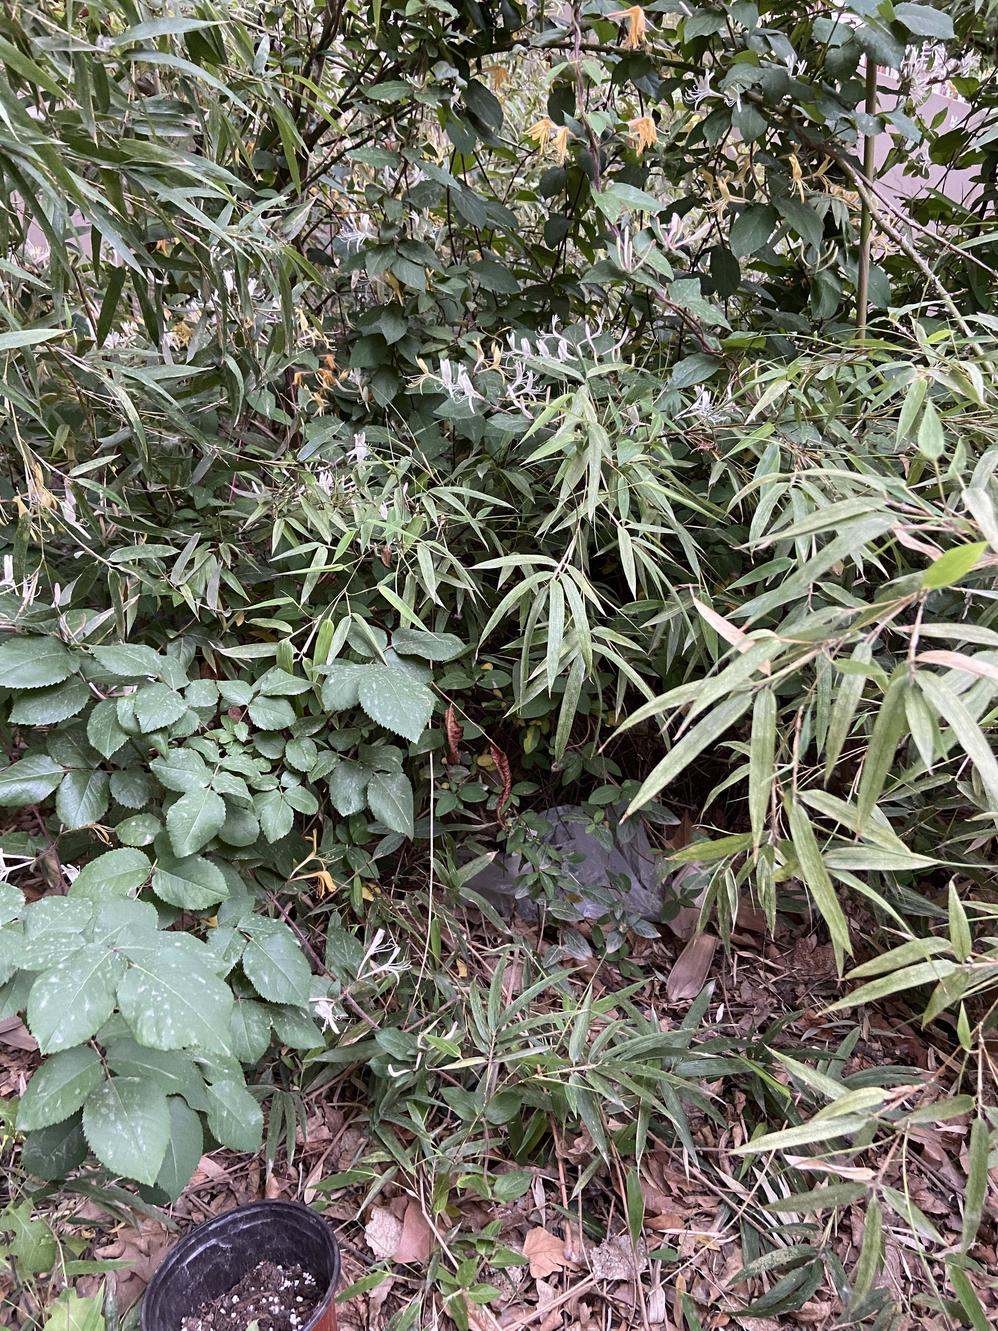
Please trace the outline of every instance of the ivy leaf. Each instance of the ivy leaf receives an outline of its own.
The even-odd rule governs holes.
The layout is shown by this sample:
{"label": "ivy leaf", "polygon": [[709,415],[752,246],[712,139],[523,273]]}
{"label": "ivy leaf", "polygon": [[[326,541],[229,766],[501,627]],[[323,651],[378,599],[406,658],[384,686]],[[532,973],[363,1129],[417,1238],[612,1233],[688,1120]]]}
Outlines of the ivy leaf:
{"label": "ivy leaf", "polygon": [[196,1047],[225,1054],[230,1053],[229,1028],[233,997],[230,987],[187,949],[165,950],[161,944],[148,947],[125,946],[123,950],[133,963],[118,986],[118,1002],[122,1013],[139,1043],[154,1049],[169,1050]]}
{"label": "ivy leaf", "polygon": [[396,652],[404,656],[412,655],[434,662],[444,662],[449,661],[465,652],[465,646],[458,637],[452,634],[430,632],[422,630],[400,628],[393,633],[392,645]]}
{"label": "ivy leaf", "polygon": [[165,1193],[171,1201],[176,1201],[195,1172],[204,1150],[204,1138],[200,1118],[179,1096],[168,1098],[169,1120],[169,1137],[166,1152],[155,1182],[155,1187]]}
{"label": "ivy leaf", "polygon": [[68,678],[75,670],[74,658],[61,641],[53,637],[35,637],[12,638],[0,645],[0,687],[12,690],[25,689],[37,689],[59,683]]}
{"label": "ivy leaf", "polygon": [[308,1005],[311,983],[311,970],[296,938],[287,926],[279,922],[256,916],[246,916],[238,926],[249,938],[242,959],[244,972],[259,994],[271,1002],[304,1006]]}
{"label": "ivy leaf", "polygon": [[183,796],[172,805],[166,814],[166,825],[174,855],[181,858],[195,854],[213,838],[225,822],[226,810],[224,800],[211,789],[197,789]]}
{"label": "ivy leaf", "polygon": [[187,701],[175,690],[163,683],[158,682],[141,687],[134,696],[134,709],[136,719],[142,732],[147,733],[157,730],[169,728],[187,712]]}
{"label": "ivy leaf", "polygon": [[64,828],[74,830],[97,823],[107,810],[109,803],[109,778],[107,773],[101,770],[72,769],[68,772],[59,787],[56,799],[56,812]]}
{"label": "ivy leaf", "polygon": [[360,704],[371,719],[394,733],[414,742],[420,738],[432,715],[434,697],[430,690],[403,671],[392,667],[375,665],[366,668],[358,690]]}
{"label": "ivy leaf", "polygon": [[111,1077],[89,1095],[83,1111],[83,1130],[90,1147],[101,1162],[114,1173],[151,1185],[155,1182],[166,1155],[170,1134],[170,1115],[166,1098],[161,1089],[152,1082],[140,1078]]}
{"label": "ivy leaf", "polygon": [[234,1056],[242,1063],[255,1064],[265,1055],[270,1043],[270,1021],[267,1009],[260,1003],[251,999],[237,998],[234,1004],[230,1025],[231,1045]]}
{"label": "ivy leaf", "polygon": [[27,1006],[27,1024],[43,1053],[53,1053],[82,1043],[91,1038],[110,1016],[114,1008],[114,987],[125,966],[121,959],[99,944],[86,944],[36,977],[30,991]]}
{"label": "ivy leaf", "polygon": [[81,679],[74,677],[61,684],[48,688],[31,691],[16,700],[10,711],[9,720],[20,725],[42,726],[56,724],[72,717],[82,710],[91,697],[88,687]]}
{"label": "ivy leaf", "polygon": [[413,836],[413,794],[410,781],[404,773],[377,773],[371,779],[367,789],[367,800],[372,813],[389,829],[409,837]]}
{"label": "ivy leaf", "polygon": [[31,1078],[18,1106],[17,1125],[19,1131],[36,1130],[62,1122],[76,1113],[91,1092],[105,1078],[99,1055],[88,1045],[80,1045],[52,1055],[44,1061]]}
{"label": "ivy leaf", "polygon": [[157,896],[163,901],[180,909],[195,911],[206,910],[229,897],[229,890],[222,872],[217,866],[201,856],[187,856],[178,858],[169,853],[159,853],[153,873],[152,886]]}
{"label": "ivy leaf", "polygon": [[144,677],[159,678],[162,661],[160,655],[150,647],[139,644],[126,644],[94,647],[93,654],[101,668],[109,674],[125,678],[134,679]]}
{"label": "ivy leaf", "polygon": [[65,769],[46,754],[31,754],[0,770],[0,807],[19,808],[42,802],[58,787],[65,775]]}
{"label": "ivy leaf", "polygon": [[151,867],[149,859],[142,851],[132,848],[124,848],[106,852],[88,863],[73,882],[69,895],[99,901],[128,896],[139,889],[148,879]]}
{"label": "ivy leaf", "polygon": [[263,1117],[261,1107],[242,1083],[232,1077],[214,1081],[208,1088],[208,1122],[212,1133],[220,1144],[234,1150],[246,1152],[254,1152],[259,1149],[262,1139]]}
{"label": "ivy leaf", "polygon": [[104,758],[108,759],[127,742],[128,736],[119,724],[117,712],[117,701],[112,698],[107,698],[98,703],[89,715],[87,723],[87,737],[90,743]]}
{"label": "ivy leaf", "polygon": [[330,775],[327,782],[331,801],[336,811],[345,817],[360,812],[365,806],[365,792],[372,775],[370,768],[349,760],[342,760]]}
{"label": "ivy leaf", "polygon": [[263,730],[274,731],[289,729],[293,724],[296,718],[292,705],[283,697],[258,696],[249,704],[248,711],[254,725]]}

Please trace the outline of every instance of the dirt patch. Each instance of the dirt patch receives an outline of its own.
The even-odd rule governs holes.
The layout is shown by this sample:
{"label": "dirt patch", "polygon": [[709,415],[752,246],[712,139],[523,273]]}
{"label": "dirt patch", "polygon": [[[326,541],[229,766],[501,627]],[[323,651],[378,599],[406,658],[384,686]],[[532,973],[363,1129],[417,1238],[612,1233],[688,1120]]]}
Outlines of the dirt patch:
{"label": "dirt patch", "polygon": [[212,1301],[203,1303],[195,1313],[183,1319],[179,1331],[245,1331],[255,1323],[261,1331],[299,1331],[308,1321],[321,1299],[322,1292],[315,1277],[300,1266],[282,1266],[266,1260],[261,1262],[228,1291]]}

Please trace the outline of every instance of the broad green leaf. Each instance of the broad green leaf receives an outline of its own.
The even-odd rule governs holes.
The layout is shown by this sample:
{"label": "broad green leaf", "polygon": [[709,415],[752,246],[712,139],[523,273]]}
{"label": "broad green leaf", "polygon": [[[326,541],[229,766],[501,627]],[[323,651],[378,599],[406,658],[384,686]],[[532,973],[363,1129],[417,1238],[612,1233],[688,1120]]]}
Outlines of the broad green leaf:
{"label": "broad green leaf", "polygon": [[65,769],[46,754],[30,754],[0,770],[0,807],[20,808],[30,805],[39,804],[55,791],[65,776]]}
{"label": "broad green leaf", "polygon": [[99,944],[87,944],[40,974],[31,987],[27,1007],[27,1024],[43,1053],[54,1053],[88,1041],[110,1016],[114,1008],[115,986],[124,969],[122,960]]}
{"label": "broad green leaf", "polygon": [[389,829],[409,837],[413,836],[413,794],[410,781],[404,773],[377,773],[372,776],[367,787],[367,801],[372,813]]}
{"label": "broad green leaf", "polygon": [[865,1003],[873,1002],[889,995],[914,987],[931,984],[947,977],[955,972],[957,968],[953,962],[942,959],[935,959],[910,965],[862,985],[846,997],[831,1005],[830,1011],[840,1010]]}
{"label": "broad green leaf", "polygon": [[248,708],[249,715],[255,726],[263,730],[274,731],[288,730],[295,721],[294,707],[283,697],[273,697],[260,695],[253,699]]}
{"label": "broad green leaf", "polygon": [[194,911],[204,911],[229,897],[229,890],[222,872],[217,866],[201,856],[177,857],[169,853],[163,852],[158,854],[153,872],[152,889],[161,900],[180,909]]}
{"label": "broad green leaf", "polygon": [[70,896],[86,898],[95,901],[102,901],[117,897],[127,897],[139,890],[148,879],[151,867],[148,857],[139,849],[125,848],[106,852],[86,864],[74,881],[70,890]]}
{"label": "broad green leaf", "polygon": [[73,677],[58,685],[43,689],[33,690],[16,699],[10,711],[9,720],[19,725],[44,726],[56,724],[79,713],[91,698],[90,691],[81,679]]}
{"label": "broad green leaf", "polygon": [[211,841],[225,822],[226,808],[224,800],[211,789],[195,789],[178,799],[167,811],[166,826],[174,856],[182,858],[194,855]]}
{"label": "broad green leaf", "polygon": [[289,928],[284,924],[261,917],[250,916],[241,921],[239,927],[249,936],[242,958],[242,965],[247,977],[261,996],[274,1003],[295,1005],[303,1007],[308,1004],[311,984],[311,970],[298,942]]}
{"label": "broad green leaf", "polygon": [[75,670],[74,658],[65,645],[58,639],[51,637],[14,637],[0,644],[0,688],[14,690],[43,688],[65,681]]}
{"label": "broad green leaf", "polygon": [[119,841],[126,846],[137,847],[151,845],[163,828],[157,816],[150,814],[136,814],[122,820],[115,828],[115,833]]}
{"label": "broad green leaf", "polygon": [[165,1051],[194,1047],[225,1054],[230,1052],[229,1027],[233,997],[228,985],[194,957],[155,948],[140,950],[127,945],[124,951],[133,963],[118,986],[118,1002],[122,1013],[139,1043]]}
{"label": "broad green leaf", "polygon": [[45,1180],[60,1180],[83,1163],[87,1156],[88,1150],[82,1127],[81,1117],[78,1113],[69,1121],[61,1122],[50,1127],[30,1132],[25,1137],[21,1147],[20,1163],[27,1172]]}
{"label": "broad green leaf", "polygon": [[954,36],[953,20],[947,12],[927,5],[915,3],[901,3],[894,6],[893,10],[894,18],[904,26],[911,33],[917,36],[937,38],[946,41]]}
{"label": "broad green leaf", "polygon": [[135,1077],[152,1080],[169,1096],[181,1095],[193,1107],[200,1109],[206,1108],[204,1081],[193,1061],[195,1055],[186,1052],[149,1049],[127,1036],[109,1041],[106,1050],[107,1063],[111,1071],[125,1077]]}
{"label": "broad green leaf", "polygon": [[358,693],[360,705],[371,719],[396,734],[415,742],[420,738],[432,715],[434,698],[430,690],[410,677],[405,671],[389,666],[372,665],[366,668],[360,682]]}
{"label": "broad green leaf", "polygon": [[365,793],[372,774],[370,769],[358,763],[344,759],[337,766],[328,777],[328,787],[331,801],[337,812],[345,817],[360,812],[365,806],[366,799]]}
{"label": "broad green leaf", "polygon": [[168,1099],[169,1119],[169,1137],[166,1152],[155,1182],[156,1188],[167,1194],[171,1201],[177,1200],[195,1172],[204,1150],[204,1140],[200,1117],[179,1096],[172,1096]]}
{"label": "broad green leaf", "polygon": [[264,837],[271,844],[280,840],[291,831],[294,821],[294,809],[283,790],[272,790],[258,794],[254,799],[254,805]]}
{"label": "broad green leaf", "polygon": [[150,769],[159,781],[165,788],[183,794],[195,788],[208,787],[211,777],[210,770],[201,755],[189,748],[172,748],[164,757],[153,759],[150,763]]}
{"label": "broad green leaf", "polygon": [[321,699],[323,707],[329,712],[345,710],[358,705],[360,681],[370,667],[355,663],[335,661],[323,668],[324,680],[321,690]]}
{"label": "broad green leaf", "polygon": [[321,1047],[324,1043],[324,1037],[318,1026],[307,1013],[300,1008],[290,1005],[279,1005],[270,1008],[270,1015],[275,1035],[280,1042],[292,1048],[309,1050]]}
{"label": "broad green leaf", "polygon": [[166,1098],[158,1086],[149,1081],[136,1078],[111,1077],[90,1094],[83,1111],[83,1130],[90,1147],[101,1162],[114,1173],[150,1185],[154,1184],[165,1157],[170,1135],[170,1116]]}
{"label": "broad green leaf", "polygon": [[866,1125],[868,1119],[860,1114],[838,1118],[831,1118],[805,1124],[765,1134],[732,1149],[732,1154],[756,1154],[764,1152],[782,1151],[801,1146],[810,1145],[840,1137],[849,1138]]}
{"label": "broad green leaf", "polygon": [[265,1054],[270,1044],[270,1020],[268,1011],[264,1005],[254,1000],[236,997],[230,1022],[231,1047],[234,1056],[243,1063],[256,1065]]}
{"label": "broad green leaf", "polygon": [[17,1123],[19,1131],[35,1130],[63,1122],[79,1110],[89,1094],[105,1078],[99,1055],[89,1045],[80,1045],[49,1056],[33,1074],[18,1106]]}
{"label": "broad green leaf", "polygon": [[107,811],[109,804],[109,778],[106,772],[99,770],[74,769],[67,772],[59,787],[56,798],[56,812],[64,828],[70,830],[86,827],[98,822]]}
{"label": "broad green leaf", "polygon": [[220,1079],[208,1086],[209,1107],[208,1112],[208,1122],[212,1133],[222,1145],[241,1152],[254,1152],[259,1149],[262,1138],[263,1117],[260,1106],[243,1084],[233,1079]]}
{"label": "broad green leaf", "polygon": [[454,634],[428,632],[424,630],[401,628],[392,633],[392,648],[402,656],[415,656],[431,662],[448,662],[465,652],[465,645]]}
{"label": "broad green leaf", "polygon": [[136,719],[142,732],[147,733],[157,730],[169,728],[183,716],[187,710],[187,703],[181,694],[166,684],[159,682],[142,686],[134,696],[134,710]]}
{"label": "broad green leaf", "polygon": [[152,648],[138,644],[125,644],[112,646],[94,647],[93,652],[94,656],[101,668],[109,674],[125,678],[135,679],[146,677],[155,679],[159,677],[162,659]]}
{"label": "broad green leaf", "polygon": [[87,737],[91,745],[105,758],[110,758],[128,741],[128,735],[121,727],[118,720],[116,699],[108,698],[99,702],[92,710],[87,721]]}

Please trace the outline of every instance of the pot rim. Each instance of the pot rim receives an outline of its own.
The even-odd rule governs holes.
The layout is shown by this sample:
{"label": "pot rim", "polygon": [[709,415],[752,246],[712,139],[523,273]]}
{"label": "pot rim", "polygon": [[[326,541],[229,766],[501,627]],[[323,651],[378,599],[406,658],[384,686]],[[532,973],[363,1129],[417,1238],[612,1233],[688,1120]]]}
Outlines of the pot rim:
{"label": "pot rim", "polygon": [[311,1331],[318,1326],[334,1301],[341,1274],[341,1256],[338,1242],[331,1226],[320,1213],[299,1200],[262,1199],[245,1203],[195,1225],[169,1250],[155,1271],[143,1295],[141,1313],[141,1331],[147,1331],[146,1313],[151,1293],[169,1277],[176,1265],[190,1249],[212,1232],[225,1229],[232,1221],[253,1212],[271,1213],[277,1219],[282,1211],[307,1215],[321,1227],[330,1251],[332,1274],[324,1294],[301,1331]]}

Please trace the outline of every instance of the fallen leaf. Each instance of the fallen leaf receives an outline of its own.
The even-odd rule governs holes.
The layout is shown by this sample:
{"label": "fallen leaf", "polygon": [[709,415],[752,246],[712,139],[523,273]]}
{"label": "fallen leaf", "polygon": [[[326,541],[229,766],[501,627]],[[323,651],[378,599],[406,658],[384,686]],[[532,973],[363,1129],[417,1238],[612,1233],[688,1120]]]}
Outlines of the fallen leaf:
{"label": "fallen leaf", "polygon": [[566,1258],[564,1241],[541,1227],[535,1227],[528,1232],[524,1240],[523,1255],[528,1258],[530,1273],[535,1279],[542,1279],[573,1264]]}
{"label": "fallen leaf", "polygon": [[365,1228],[365,1239],[373,1254],[380,1259],[392,1259],[399,1246],[402,1235],[403,1223],[386,1207],[373,1206]]}
{"label": "fallen leaf", "polygon": [[691,938],[683,949],[672,968],[666,984],[666,993],[670,1002],[694,998],[700,993],[706,979],[718,940],[714,935],[704,933]]}
{"label": "fallen leaf", "polygon": [[636,1248],[632,1247],[629,1236],[619,1235],[610,1238],[593,1250],[589,1254],[592,1274],[597,1280],[612,1281],[634,1280],[647,1266],[647,1250],[643,1242],[639,1242]]}
{"label": "fallen leaf", "polygon": [[431,1227],[425,1217],[418,1201],[411,1199],[408,1204],[404,1214],[399,1241],[394,1253],[394,1261],[403,1264],[411,1263],[422,1264],[428,1260],[435,1236]]}

